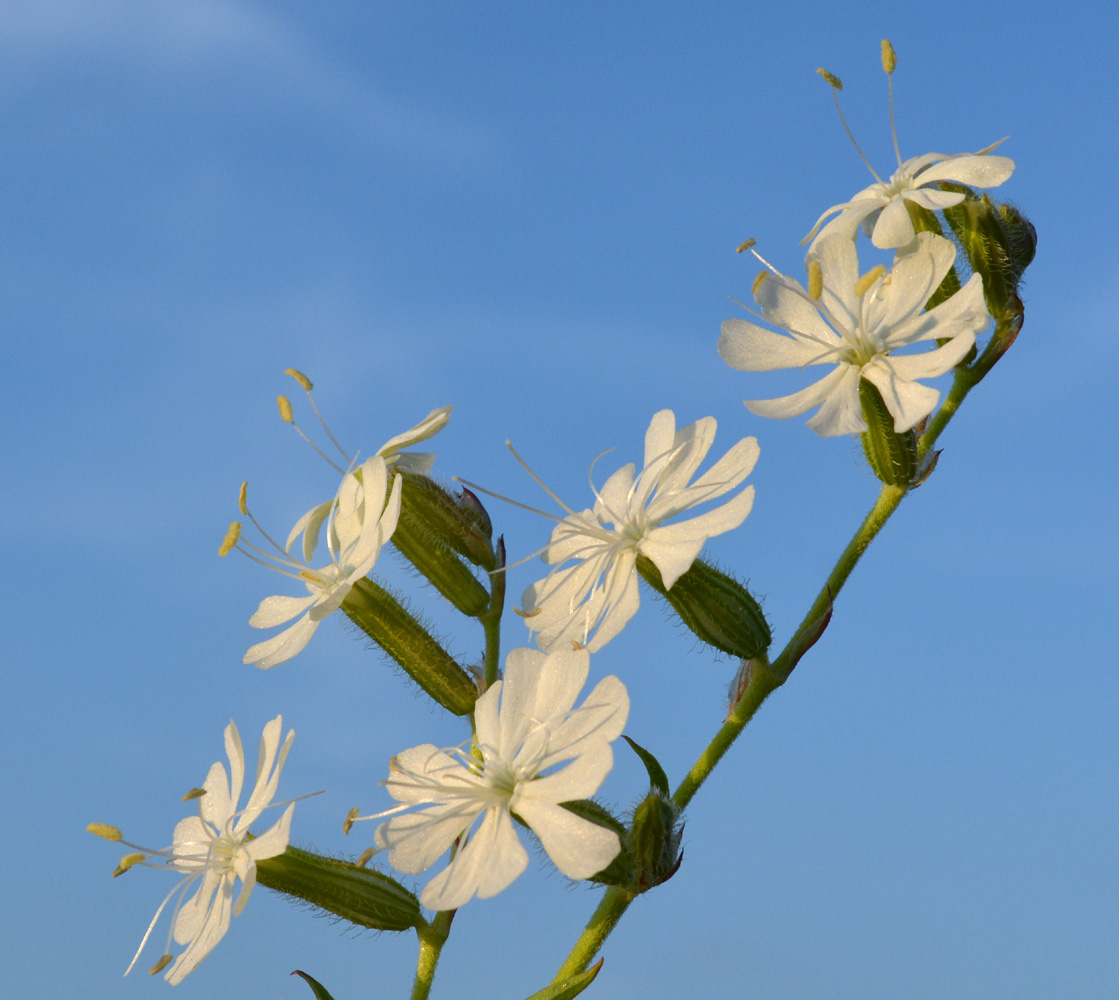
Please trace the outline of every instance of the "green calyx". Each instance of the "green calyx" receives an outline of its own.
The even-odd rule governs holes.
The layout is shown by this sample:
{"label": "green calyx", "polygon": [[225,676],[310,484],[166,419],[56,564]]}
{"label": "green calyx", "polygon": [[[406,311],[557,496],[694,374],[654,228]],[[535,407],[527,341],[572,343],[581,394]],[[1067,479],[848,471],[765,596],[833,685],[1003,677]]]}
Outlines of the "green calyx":
{"label": "green calyx", "polygon": [[684,826],[678,823],[679,811],[670,798],[653,788],[634,811],[630,840],[635,876],[634,888],[640,893],[665,882],[675,874],[682,860],[681,841]]}
{"label": "green calyx", "polygon": [[[943,237],[944,233],[937,216],[931,211],[908,200],[903,201],[916,233],[929,232]],[[926,304],[926,309],[930,310],[948,299],[962,288],[956,268],[952,266]]]}
{"label": "green calyx", "polygon": [[1018,287],[1024,270],[1033,259],[1036,249],[1036,231],[1028,219],[1010,204],[993,202],[988,195],[978,196],[966,186],[945,183],[941,186],[947,190],[965,194],[965,199],[959,204],[944,210],[944,215],[954,235],[967,256],[973,271],[981,276],[988,310],[997,322],[1007,322],[1022,312],[1022,304],[1018,294]]}
{"label": "green calyx", "polygon": [[915,484],[920,478],[918,456],[917,436],[914,430],[899,433],[894,430],[894,421],[878,389],[865,378],[860,378],[859,393],[863,416],[868,428],[861,436],[864,452],[871,468],[879,480],[887,485],[907,488]]}
{"label": "green calyx", "polygon": [[388,654],[435,701],[456,715],[465,716],[471,713],[479,693],[475,683],[456,661],[407,609],[388,591],[367,577],[356,582],[340,607],[351,621]]}
{"label": "green calyx", "polygon": [[702,641],[724,652],[739,658],[751,658],[767,651],[772,641],[771,630],[758,602],[743,585],[732,577],[700,559],[695,560],[687,572],[678,578],[670,589],[665,587],[660,572],[654,563],[645,556],[638,555],[636,565],[641,577],[667,601],[684,624]]}
{"label": "green calyx", "polygon": [[305,902],[355,925],[379,931],[402,931],[426,925],[416,896],[390,877],[378,871],[288,846],[283,854],[256,862],[256,881],[269,888]]}

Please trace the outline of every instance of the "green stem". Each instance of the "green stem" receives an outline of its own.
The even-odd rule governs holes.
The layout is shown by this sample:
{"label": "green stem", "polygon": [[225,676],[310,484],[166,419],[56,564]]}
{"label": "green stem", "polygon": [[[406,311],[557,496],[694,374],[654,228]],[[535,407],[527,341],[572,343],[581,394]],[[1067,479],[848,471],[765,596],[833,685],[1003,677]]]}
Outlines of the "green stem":
{"label": "green stem", "polygon": [[441,950],[449,934],[450,926],[454,911],[443,911],[438,913],[432,922],[417,930],[420,945],[415,980],[410,1000],[428,1000]]}
{"label": "green stem", "polygon": [[630,889],[614,886],[607,889],[576,944],[553,980],[553,984],[558,984],[587,969],[591,964],[602,944],[617,924],[636,895]]}
{"label": "green stem", "polygon": [[[802,622],[772,666],[762,657],[749,662],[749,673],[742,693],[730,714],[674,793],[674,800],[681,809],[687,805],[769,695],[785,682],[805,648],[802,641],[806,634],[817,628],[862,555],[900,503],[906,491],[899,487],[883,485],[878,499],[843,552]],[[577,942],[552,982],[557,983],[586,969],[635,896],[631,890],[619,887],[609,887]]]}

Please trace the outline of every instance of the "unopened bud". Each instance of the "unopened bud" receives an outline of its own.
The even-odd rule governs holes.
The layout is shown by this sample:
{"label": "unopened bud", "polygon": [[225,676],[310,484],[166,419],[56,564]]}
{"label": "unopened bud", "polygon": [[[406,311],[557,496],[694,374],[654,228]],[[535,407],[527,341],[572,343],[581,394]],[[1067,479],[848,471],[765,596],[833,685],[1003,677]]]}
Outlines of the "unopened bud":
{"label": "unopened bud", "polygon": [[902,432],[895,431],[895,423],[877,387],[863,377],[859,384],[859,397],[867,430],[860,435],[867,460],[878,479],[886,485],[908,488],[915,483],[919,472],[916,433],[912,429]]}
{"label": "unopened bud", "polygon": [[816,70],[816,73],[822,77],[831,86],[837,91],[842,91],[843,85],[839,77],[833,74],[821,67]]}
{"label": "unopened bud", "polygon": [[720,650],[737,657],[750,658],[766,651],[772,640],[771,630],[758,602],[740,582],[700,559],[695,560],[690,568],[676,580],[671,589],[665,588],[659,569],[645,556],[637,555],[637,568],[643,579],[667,600],[681,620],[699,639]]}
{"label": "unopened bud", "polygon": [[293,368],[286,368],[284,374],[296,380],[304,391],[309,393],[313,388],[313,384],[307,376],[298,370]]}
{"label": "unopened bud", "polygon": [[456,493],[451,492],[429,477],[409,470],[401,470],[399,474],[405,479],[402,499],[401,522],[410,522],[415,525],[416,532],[426,534],[433,540],[487,571],[496,570],[497,562],[492,543],[492,522],[484,506],[473,492],[464,487]]}
{"label": "unopened bud", "polygon": [[683,826],[678,824],[679,811],[670,798],[653,789],[637,807],[634,813],[631,835],[631,846],[636,877],[634,887],[643,892],[666,881],[676,873],[682,859],[680,846]]}
{"label": "unopened bud", "polygon": [[415,895],[390,877],[378,871],[288,846],[282,855],[256,861],[257,881],[269,888],[305,902],[358,926],[385,931],[401,931],[424,925],[419,903]]}
{"label": "unopened bud", "polygon": [[472,711],[479,692],[471,678],[408,610],[388,591],[368,578],[362,578],[355,583],[340,607],[351,621],[388,654],[435,701],[456,715],[467,715]]}
{"label": "unopened bud", "polygon": [[897,59],[895,51],[892,45],[888,39],[882,39],[881,44],[881,57],[883,69],[887,75],[891,74],[895,71],[897,63]]}

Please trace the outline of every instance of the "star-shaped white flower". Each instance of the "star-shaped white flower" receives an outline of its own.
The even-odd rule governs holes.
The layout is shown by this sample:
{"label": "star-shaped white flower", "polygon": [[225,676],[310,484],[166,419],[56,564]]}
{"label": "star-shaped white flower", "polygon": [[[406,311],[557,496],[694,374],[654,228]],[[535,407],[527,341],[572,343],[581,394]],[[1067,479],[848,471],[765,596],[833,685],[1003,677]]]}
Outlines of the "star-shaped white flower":
{"label": "star-shaped white flower", "polygon": [[[851,238],[838,234],[820,237],[809,251],[805,263],[817,262],[822,276],[822,293],[813,300],[800,283],[784,275],[764,273],[755,285],[755,299],[767,321],[787,332],[789,337],[740,318],[724,321],[718,345],[719,354],[731,367],[745,371],[764,371],[824,364],[835,366],[826,376],[799,392],[773,399],[745,401],[750,411],[764,417],[787,418],[821,407],[807,423],[822,437],[866,431],[859,399],[859,380],[864,377],[879,390],[899,433],[909,430],[932,412],[938,402],[939,392],[916,381],[945,374],[965,356],[990,320],[984,301],[981,278],[976,274],[954,295],[928,312],[923,308],[953,264],[956,251],[951,242],[931,233],[918,234],[913,252],[897,258],[891,271],[859,277],[856,247]],[[941,347],[922,353],[896,354],[898,349],[933,339],[947,340]]]}
{"label": "star-shaped white flower", "polygon": [[[381,549],[395,530],[400,512],[402,479],[396,475],[389,495],[387,464],[384,457],[374,456],[365,461],[357,473],[346,472],[335,498],[326,507],[326,514],[318,523],[326,522],[330,563],[316,569],[295,559],[270,556],[280,572],[303,581],[309,593],[306,597],[272,596],[264,599],[249,620],[251,626],[270,629],[301,615],[295,623],[277,635],[253,646],[244,654],[243,662],[269,668],[294,656],[306,646],[321,621],[339,607],[356,582],[367,575],[376,563]],[[306,529],[305,521],[313,511],[298,522],[289,537],[286,549],[290,549],[296,537]]]}
{"label": "star-shaped white flower", "polygon": [[615,471],[596,494],[595,507],[577,513],[565,507],[569,514],[557,523],[541,558],[557,567],[525,591],[522,600],[526,620],[542,650],[569,648],[575,643],[597,651],[618,634],[640,606],[636,557],[643,554],[657,566],[667,589],[690,568],[707,539],[739,527],[752,508],[754,489],[748,486],[725,503],[698,516],[670,524],[664,523],[682,513],[722,496],[737,488],[751,472],[760,452],[755,437],[743,438],[694,483],[688,484],[712,446],[717,423],[709,416],[677,431],[672,410],[656,412],[645,435],[644,468],[637,476],[632,462]]}
{"label": "star-shaped white flower", "polygon": [[[386,442],[374,455],[383,457],[387,469],[413,472],[424,475],[430,472],[435,460],[434,453],[404,451],[400,450],[432,437],[446,426],[449,421],[452,407],[447,406],[433,410],[415,426]],[[302,516],[293,528],[287,540],[285,548],[289,552],[296,537],[302,533],[303,562],[309,564],[313,558],[322,525],[329,516],[333,501],[329,500],[317,505]]]}
{"label": "star-shaped white flower", "polygon": [[[849,201],[832,207],[824,212],[803,242],[807,242],[819,233],[818,239],[838,233],[854,239],[860,224],[875,246],[884,249],[904,248],[912,244],[916,234],[906,206],[907,201],[934,212],[959,204],[964,200],[965,194],[940,190],[939,184],[945,180],[977,188],[998,187],[1011,176],[1016,164],[1008,157],[987,155],[985,151],[976,154],[950,154],[931,153],[904,161],[887,182],[878,180],[858,193]],[[836,212],[840,214],[820,230],[825,221]]]}
{"label": "star-shaped white flower", "polygon": [[414,747],[392,758],[386,789],[401,805],[391,812],[401,812],[376,828],[376,847],[389,850],[389,862],[400,871],[415,875],[427,870],[458,840],[453,861],[422,890],[421,903],[435,910],[455,910],[475,896],[486,899],[507,887],[527,867],[528,855],[515,830],[514,815],[531,828],[558,869],[572,879],[586,879],[606,867],[622,849],[616,833],[577,816],[559,804],[593,796],[613,766],[611,742],[620,736],[628,716],[629,700],[624,684],[615,676],[604,677],[578,707],[573,707],[589,673],[589,654],[584,650],[549,654],[521,647],[507,656],[505,676],[482,695],[476,703],[474,753],[440,749],[430,744]]}
{"label": "star-shaped white flower", "polygon": [[[199,813],[176,824],[171,847],[154,852],[121,840],[141,853],[125,857],[117,873],[137,865],[169,869],[185,875],[160,904],[126,973],[132,970],[168,902],[177,895],[164,957],[152,972],[171,964],[170,939],[185,947],[163,975],[168,982],[176,984],[197,967],[227,932],[232,916],[240,915],[249,900],[256,878],[256,862],[282,854],[288,845],[294,803],[290,803],[273,826],[255,838],[248,838],[249,829],[273,799],[294,732],[289,730],[281,745],[282,715],[267,722],[261,738],[255,785],[244,808],[237,808],[245,776],[245,757],[236,725],[231,721],[224,733],[229,773],[220,761],[212,765],[198,797]],[[198,885],[191,899],[183,901],[192,886]],[[239,879],[242,887],[234,900],[234,888]]]}

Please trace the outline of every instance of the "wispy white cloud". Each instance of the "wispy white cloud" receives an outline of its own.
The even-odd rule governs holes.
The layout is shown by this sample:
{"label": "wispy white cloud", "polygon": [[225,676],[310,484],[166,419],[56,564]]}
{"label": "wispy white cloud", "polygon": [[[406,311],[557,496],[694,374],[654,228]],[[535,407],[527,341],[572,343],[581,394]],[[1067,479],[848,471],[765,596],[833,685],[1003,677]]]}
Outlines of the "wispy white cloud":
{"label": "wispy white cloud", "polygon": [[206,84],[227,89],[240,109],[250,104],[258,111],[313,116],[317,122],[332,121],[359,141],[424,160],[476,169],[488,167],[500,156],[500,138],[484,122],[467,122],[378,89],[354,66],[339,58],[276,14],[237,0],[96,0],[35,0],[0,1],[0,75],[16,85],[82,69],[84,63],[102,70],[106,65],[176,82]]}

